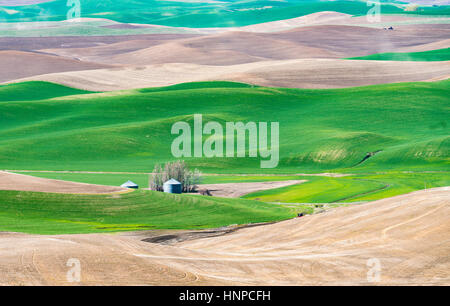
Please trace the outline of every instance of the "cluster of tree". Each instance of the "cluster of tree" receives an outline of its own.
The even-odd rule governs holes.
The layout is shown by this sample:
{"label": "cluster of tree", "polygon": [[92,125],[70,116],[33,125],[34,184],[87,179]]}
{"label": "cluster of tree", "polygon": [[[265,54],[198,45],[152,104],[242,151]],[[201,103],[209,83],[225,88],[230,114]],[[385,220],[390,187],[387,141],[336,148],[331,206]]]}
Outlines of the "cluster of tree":
{"label": "cluster of tree", "polygon": [[163,184],[170,179],[174,179],[181,183],[183,188],[183,192],[195,192],[201,179],[201,173],[198,169],[190,170],[184,161],[177,161],[173,162],[169,162],[164,165],[157,164],[154,169],[153,173],[150,177],[150,189],[156,191],[163,191]]}

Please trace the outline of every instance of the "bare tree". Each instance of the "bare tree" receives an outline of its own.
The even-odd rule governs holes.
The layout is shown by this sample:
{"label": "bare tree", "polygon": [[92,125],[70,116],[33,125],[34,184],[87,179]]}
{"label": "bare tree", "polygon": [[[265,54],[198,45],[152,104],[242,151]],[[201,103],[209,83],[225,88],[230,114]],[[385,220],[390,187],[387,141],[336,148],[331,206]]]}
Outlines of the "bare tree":
{"label": "bare tree", "polygon": [[171,179],[174,179],[178,181],[182,184],[182,188],[183,192],[195,192],[201,180],[201,172],[196,168],[193,172],[189,169],[184,161],[176,161],[174,162],[169,162],[162,166],[158,164],[154,167],[153,173],[150,177],[149,185],[151,190],[158,191],[163,191],[163,183]]}

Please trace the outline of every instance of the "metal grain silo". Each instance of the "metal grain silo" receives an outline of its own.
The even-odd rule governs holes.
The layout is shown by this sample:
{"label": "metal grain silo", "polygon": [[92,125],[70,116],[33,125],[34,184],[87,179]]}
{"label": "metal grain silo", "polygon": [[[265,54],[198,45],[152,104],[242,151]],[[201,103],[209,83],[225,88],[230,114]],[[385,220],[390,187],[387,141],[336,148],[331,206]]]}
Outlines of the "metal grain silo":
{"label": "metal grain silo", "polygon": [[176,180],[174,179],[170,179],[170,180],[164,183],[163,185],[163,189],[165,193],[181,194],[182,192],[182,184]]}
{"label": "metal grain silo", "polygon": [[130,181],[128,181],[125,183],[121,185],[121,187],[133,189],[138,189],[139,187],[138,185],[133,182],[129,180]]}

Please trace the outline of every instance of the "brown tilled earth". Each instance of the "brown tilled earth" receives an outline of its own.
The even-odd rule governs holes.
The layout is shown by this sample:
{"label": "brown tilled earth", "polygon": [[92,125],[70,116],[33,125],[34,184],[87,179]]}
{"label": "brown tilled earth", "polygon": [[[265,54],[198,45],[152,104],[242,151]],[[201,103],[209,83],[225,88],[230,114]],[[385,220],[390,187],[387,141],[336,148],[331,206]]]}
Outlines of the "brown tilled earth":
{"label": "brown tilled earth", "polygon": [[145,34],[141,35],[104,36],[64,36],[42,37],[0,37],[0,50],[8,50],[27,51],[47,49],[72,49],[91,48],[112,45],[123,42],[126,42],[138,40],[144,40],[148,42],[147,47],[165,42],[166,41],[173,41],[179,39],[185,39],[198,36],[199,35],[187,34]]}
{"label": "brown tilled earth", "polygon": [[[303,88],[337,88],[395,82],[430,81],[446,79],[450,74],[449,62],[440,63],[353,61],[340,60],[344,58],[367,55],[382,52],[407,52],[420,51],[449,47],[450,24],[413,24],[396,26],[394,31],[368,25],[365,19],[350,17],[344,14],[325,12],[282,22],[269,23],[211,34],[166,34],[96,37],[0,38],[1,45],[0,58],[3,68],[0,74],[0,82],[13,82],[27,80],[43,80],[96,91],[162,86],[192,81],[217,80],[239,81],[258,85]],[[407,18],[403,16],[384,16],[386,22],[395,22]]]}
{"label": "brown tilled earth", "polygon": [[59,72],[84,70],[85,71],[92,69],[99,69],[109,67],[109,65],[99,63],[83,62],[72,58],[68,58],[52,55],[34,52],[26,52],[20,51],[7,50],[3,51],[0,51],[0,82],[23,78],[28,76]]}
{"label": "brown tilled earth", "polygon": [[208,190],[212,196],[221,197],[234,198],[238,198],[253,192],[266,190],[278,188],[299,184],[306,182],[305,180],[291,180],[287,181],[260,182],[238,183],[212,184],[205,184],[199,185],[199,190]]}
{"label": "brown tilled earth", "polygon": [[127,192],[128,189],[120,187],[98,185],[79,183],[74,182],[57,180],[41,178],[8,172],[0,171],[0,190],[5,190],[28,191],[35,192],[58,193],[96,194],[104,194],[120,192]]}
{"label": "brown tilled earth", "polygon": [[166,86],[186,82],[222,80],[223,81],[235,81],[264,86],[299,88],[338,88],[400,82],[427,81],[434,79],[447,79],[450,75],[450,62],[401,62],[379,61],[361,61],[334,59],[297,59],[299,60],[265,61],[238,65],[222,66],[213,66],[177,63],[134,67],[127,67],[49,74],[21,79],[16,81],[40,80],[58,83],[68,86],[93,91],[112,91],[116,90]]}
{"label": "brown tilled earth", "polygon": [[68,259],[78,259],[81,264],[81,285],[334,285],[361,285],[372,284],[366,276],[372,275],[370,263],[380,263],[380,282],[374,284],[395,285],[450,285],[450,187],[446,187],[417,192],[371,203],[336,209],[321,214],[303,217],[270,225],[246,228],[218,237],[206,238],[182,242],[172,246],[144,242],[145,234],[108,234],[44,236],[9,233],[0,233],[0,285],[72,285],[67,281]]}
{"label": "brown tilled earth", "polygon": [[368,55],[383,52],[396,52],[405,48],[420,51],[423,45],[442,42],[447,40],[450,35],[450,25],[404,25],[393,31],[361,26],[333,25],[317,25],[296,28],[286,31],[271,33],[258,33],[235,31],[182,39],[178,36],[172,40],[133,40],[100,46],[76,48],[41,48],[40,52],[45,52],[63,56],[69,56],[88,61],[109,64],[113,63],[127,65],[143,65],[173,63],[184,63],[210,65],[230,65],[269,60],[282,60],[306,58],[343,58]]}

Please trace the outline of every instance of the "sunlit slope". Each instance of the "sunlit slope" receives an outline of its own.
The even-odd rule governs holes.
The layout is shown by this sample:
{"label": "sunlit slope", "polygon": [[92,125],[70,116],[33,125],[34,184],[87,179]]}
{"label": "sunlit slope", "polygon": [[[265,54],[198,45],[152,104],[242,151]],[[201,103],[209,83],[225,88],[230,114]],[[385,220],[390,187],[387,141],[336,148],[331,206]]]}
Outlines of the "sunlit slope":
{"label": "sunlit slope", "polygon": [[414,191],[439,187],[450,186],[450,172],[445,172],[407,173],[362,174],[355,176],[348,176],[340,178],[322,177],[307,177],[308,181],[304,184],[269,190],[256,192],[245,196],[245,198],[252,199],[268,202],[298,203],[337,203],[360,202],[378,200],[408,193]]}
{"label": "sunlit slope", "polygon": [[355,60],[372,60],[395,61],[450,61],[450,48],[444,48],[446,49],[441,49],[429,51],[421,52],[399,53],[382,53],[359,57],[349,58]]}
{"label": "sunlit slope", "polygon": [[[193,127],[193,114],[202,114],[204,122],[212,120],[223,123],[240,121],[271,122],[280,122],[280,163],[278,169],[266,171],[318,171],[342,169],[350,172],[372,170],[448,170],[450,142],[448,120],[450,113],[448,100],[450,80],[432,83],[408,83],[330,90],[274,89],[235,83],[217,82],[184,84],[166,88],[77,95],[38,101],[0,102],[0,169],[55,170],[128,171],[151,171],[154,164],[172,159],[171,144],[175,136],[171,134],[171,127],[176,121],[188,121]],[[187,159],[189,163],[206,171],[221,172],[260,172],[260,158]]]}
{"label": "sunlit slope", "polygon": [[88,93],[92,93],[90,92],[81,90],[67,87],[61,85],[45,82],[36,81],[34,82],[26,82],[14,84],[4,85],[0,85],[0,102],[17,101],[26,101],[48,99],[59,97]]}
{"label": "sunlit slope", "polygon": [[136,191],[132,193],[117,195],[84,195],[10,191],[0,191],[0,231],[9,231],[42,234],[84,233],[97,232],[160,229],[196,229],[218,227],[234,224],[242,224],[285,220],[295,216],[294,212],[286,208],[254,201],[235,199],[209,198],[199,196],[181,195],[171,195],[149,191]]}
{"label": "sunlit slope", "polygon": [[[166,2],[157,0],[117,1],[108,0],[104,1],[86,0],[81,2],[81,17],[104,18],[127,23],[142,23],[181,27],[218,27],[241,26],[297,17],[323,11],[333,11],[355,15],[366,15],[369,9],[364,1],[321,1],[317,0],[299,1],[294,0],[282,1],[210,1],[209,3],[193,1]],[[35,21],[51,21],[67,19],[68,6],[66,0],[57,0],[29,6],[10,7],[6,10],[0,9],[0,18],[12,22]],[[420,7],[416,12],[406,12],[403,7],[389,3],[384,3],[381,8],[382,14],[399,13],[434,15],[432,14],[444,15],[449,14],[448,6],[436,7]]]}

